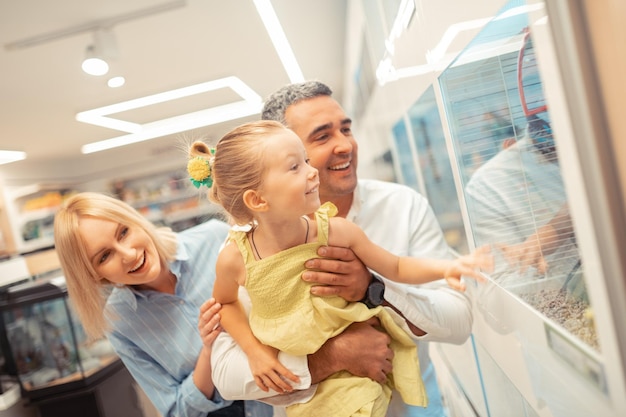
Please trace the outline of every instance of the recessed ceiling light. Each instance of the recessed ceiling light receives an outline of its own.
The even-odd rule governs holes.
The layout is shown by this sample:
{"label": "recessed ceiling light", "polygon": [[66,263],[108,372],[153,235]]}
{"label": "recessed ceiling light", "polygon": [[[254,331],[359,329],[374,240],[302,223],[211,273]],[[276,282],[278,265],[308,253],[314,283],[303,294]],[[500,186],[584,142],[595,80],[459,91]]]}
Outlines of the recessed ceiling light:
{"label": "recessed ceiling light", "polygon": [[117,76],[110,79],[109,79],[107,83],[110,88],[115,88],[123,86],[125,83],[125,78],[121,76]]}

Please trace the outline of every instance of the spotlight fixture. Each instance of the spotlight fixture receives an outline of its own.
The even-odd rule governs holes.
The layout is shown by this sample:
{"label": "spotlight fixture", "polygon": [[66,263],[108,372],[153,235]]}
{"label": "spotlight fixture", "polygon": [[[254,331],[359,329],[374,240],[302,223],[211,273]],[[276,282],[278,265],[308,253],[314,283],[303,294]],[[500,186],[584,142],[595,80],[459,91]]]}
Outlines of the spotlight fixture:
{"label": "spotlight fixture", "polygon": [[114,58],[117,54],[117,50],[114,37],[112,31],[108,29],[99,28],[94,31],[94,42],[87,47],[86,57],[82,64],[83,71],[91,75],[100,76],[106,74],[109,70],[109,63],[106,61]]}
{"label": "spotlight fixture", "polygon": [[85,60],[82,63],[82,68],[85,73],[96,76],[100,76],[106,74],[109,70],[109,66],[102,56],[98,54],[96,50],[94,44],[87,47]]}

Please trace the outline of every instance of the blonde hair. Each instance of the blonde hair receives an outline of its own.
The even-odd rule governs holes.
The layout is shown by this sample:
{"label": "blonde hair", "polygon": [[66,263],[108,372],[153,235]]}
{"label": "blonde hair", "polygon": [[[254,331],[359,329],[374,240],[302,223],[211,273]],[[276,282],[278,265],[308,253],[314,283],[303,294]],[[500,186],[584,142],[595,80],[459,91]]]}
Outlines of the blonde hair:
{"label": "blonde hair", "polygon": [[109,328],[105,314],[106,299],[111,289],[111,283],[100,277],[89,260],[84,240],[78,232],[79,220],[84,217],[89,217],[118,223],[131,227],[138,227],[144,230],[153,241],[161,261],[165,265],[175,257],[177,246],[176,234],[169,228],[158,228],[128,204],[107,195],[89,192],[83,192],[70,197],[56,215],[54,223],[54,239],[56,249],[65,277],[70,300],[88,336],[92,338],[101,338]]}
{"label": "blonde hair", "polygon": [[246,190],[257,190],[261,188],[263,176],[266,167],[263,162],[266,138],[270,135],[284,132],[287,128],[278,122],[272,121],[256,121],[241,125],[232,130],[222,137],[217,144],[213,155],[208,145],[201,141],[195,141],[191,146],[189,153],[189,158],[202,157],[211,164],[210,173],[213,183],[208,192],[208,199],[222,206],[228,213],[234,222],[240,225],[251,224],[254,219],[253,214],[244,203],[243,195]]}

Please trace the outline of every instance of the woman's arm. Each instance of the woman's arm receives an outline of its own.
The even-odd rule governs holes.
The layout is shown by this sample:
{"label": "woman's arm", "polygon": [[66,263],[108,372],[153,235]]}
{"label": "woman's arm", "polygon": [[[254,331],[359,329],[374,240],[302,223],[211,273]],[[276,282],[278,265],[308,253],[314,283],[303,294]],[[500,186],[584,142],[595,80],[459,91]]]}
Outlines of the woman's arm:
{"label": "woman's arm", "polygon": [[180,380],[175,377],[155,359],[129,339],[114,331],[108,337],[114,349],[135,380],[163,417],[175,416],[188,417],[205,417],[207,413],[230,405],[230,401],[225,401],[215,390],[210,396],[206,396],[194,381],[195,373],[202,372],[198,367],[184,379]]}

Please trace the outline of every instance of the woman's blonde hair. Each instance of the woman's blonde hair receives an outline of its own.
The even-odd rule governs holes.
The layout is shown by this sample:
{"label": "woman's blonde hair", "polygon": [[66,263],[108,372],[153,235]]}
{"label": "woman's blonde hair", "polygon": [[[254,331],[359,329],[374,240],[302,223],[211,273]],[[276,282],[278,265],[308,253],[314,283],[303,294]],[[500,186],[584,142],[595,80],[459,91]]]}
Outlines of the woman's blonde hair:
{"label": "woman's blonde hair", "polygon": [[243,196],[246,190],[257,190],[261,188],[263,176],[266,167],[263,163],[266,138],[271,135],[283,132],[288,129],[280,123],[273,121],[256,121],[241,125],[232,130],[220,139],[213,154],[207,144],[201,141],[195,141],[191,146],[189,153],[190,158],[201,157],[210,162],[210,173],[213,183],[208,193],[208,199],[222,206],[228,213],[234,222],[240,225],[250,224],[254,221],[253,214],[244,203]]}
{"label": "woman's blonde hair", "polygon": [[88,336],[92,338],[102,337],[109,327],[104,312],[107,297],[111,289],[111,283],[100,277],[89,260],[84,239],[78,231],[80,218],[89,217],[118,223],[131,227],[138,227],[144,230],[154,242],[162,264],[167,265],[175,256],[177,248],[176,234],[169,228],[158,228],[127,203],[103,194],[88,192],[83,192],[70,197],[56,215],[54,223],[54,239],[56,249],[65,277],[70,300]]}

